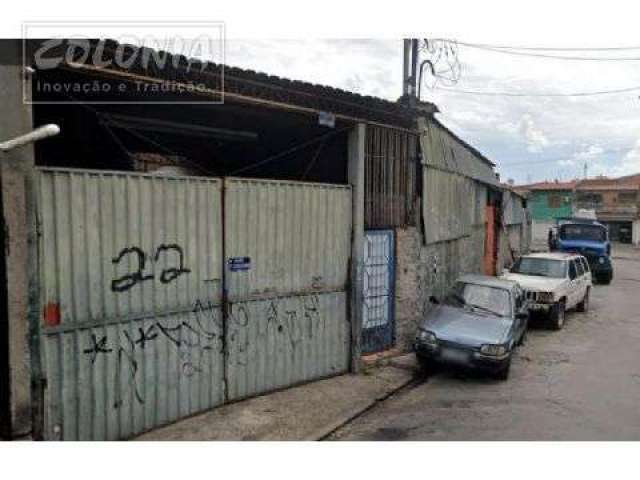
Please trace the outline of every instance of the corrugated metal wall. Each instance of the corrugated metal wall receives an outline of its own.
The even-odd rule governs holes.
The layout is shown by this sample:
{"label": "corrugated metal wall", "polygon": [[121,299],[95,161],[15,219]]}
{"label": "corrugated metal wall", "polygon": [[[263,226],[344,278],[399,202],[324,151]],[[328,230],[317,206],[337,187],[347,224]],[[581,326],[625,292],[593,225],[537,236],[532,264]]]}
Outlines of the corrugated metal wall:
{"label": "corrugated metal wall", "polygon": [[228,400],[234,400],[307,381],[346,372],[348,368],[350,331],[346,305],[346,292],[338,292],[283,296],[269,299],[232,303],[227,334],[228,350],[227,366]]}
{"label": "corrugated metal wall", "polygon": [[365,228],[384,228],[398,226],[415,225],[417,192],[418,135],[404,131],[368,125],[366,130],[365,149]]}
{"label": "corrugated metal wall", "polygon": [[423,207],[425,223],[425,235],[427,244],[456,239],[470,235],[473,215],[475,211],[475,197],[474,182],[470,179],[457,174],[435,169],[426,168],[425,173],[423,195]]}
{"label": "corrugated metal wall", "polygon": [[502,197],[502,213],[498,265],[498,274],[505,268],[510,267],[517,258],[529,251],[530,240],[529,216],[522,197],[509,190],[504,190]]}
{"label": "corrugated metal wall", "polygon": [[228,257],[249,257],[252,269],[246,271],[228,272],[228,293],[232,312],[227,336],[229,347],[227,378],[229,399],[237,399],[287,385],[347,371],[349,355],[349,332],[346,311],[346,297],[351,231],[351,189],[346,186],[294,182],[241,179],[227,179],[225,191],[225,249]]}
{"label": "corrugated metal wall", "polygon": [[[350,332],[346,300],[351,231],[351,189],[345,186],[241,179],[224,180],[216,179],[192,177],[165,177],[130,173],[45,169],[39,172],[39,206],[42,327],[41,344],[46,380],[46,439],[116,439],[130,436],[231,400],[348,370]],[[227,316],[223,315],[225,289],[228,299]]]}
{"label": "corrugated metal wall", "polygon": [[39,202],[43,357],[47,381],[46,398],[46,437],[52,439],[112,439],[123,438],[221,403],[224,397],[221,311],[222,246],[221,182],[217,179],[152,177],[143,175],[62,170],[41,170],[39,177]]}
{"label": "corrugated metal wall", "polygon": [[476,156],[444,128],[427,119],[420,119],[418,125],[421,132],[420,143],[422,151],[423,177],[423,207],[425,243],[420,252],[419,279],[419,300],[424,309],[430,296],[443,296],[459,276],[466,273],[482,273],[486,232],[486,210],[489,188],[498,185],[492,166]]}
{"label": "corrugated metal wall", "polygon": [[250,257],[252,265],[250,270],[229,275],[228,284],[229,301],[258,299],[292,294],[313,293],[324,291],[344,291],[347,280],[347,265],[350,254],[351,206],[351,191],[349,186],[296,182],[243,179],[225,179],[225,224],[226,240],[225,249],[227,257]]}
{"label": "corrugated metal wall", "polygon": [[499,183],[492,165],[481,158],[470,150],[453,135],[437,123],[430,119],[420,118],[418,122],[418,128],[421,133],[420,140],[422,151],[422,159],[423,165],[436,169],[457,173],[487,185],[499,187]]}
{"label": "corrugated metal wall", "polygon": [[497,180],[491,166],[475,156],[447,131],[430,121],[421,118],[418,126],[423,133],[419,140],[422,149],[423,177],[423,210],[426,244],[453,240],[471,236],[474,225],[484,224],[484,209],[487,202],[487,185],[497,185]]}
{"label": "corrugated metal wall", "polygon": [[503,224],[507,225],[523,224],[526,220],[525,209],[523,206],[523,199],[518,195],[508,190],[504,190],[503,194],[502,209]]}

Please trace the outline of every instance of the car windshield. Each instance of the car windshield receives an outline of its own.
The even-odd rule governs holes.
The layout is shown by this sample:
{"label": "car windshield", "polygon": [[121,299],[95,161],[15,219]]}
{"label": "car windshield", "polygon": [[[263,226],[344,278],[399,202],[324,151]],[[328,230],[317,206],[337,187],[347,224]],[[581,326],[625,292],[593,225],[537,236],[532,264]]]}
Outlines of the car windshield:
{"label": "car windshield", "polygon": [[573,224],[569,225],[565,225],[561,226],[559,234],[562,240],[585,240],[601,242],[606,241],[606,232],[604,228],[594,225],[580,225]]}
{"label": "car windshield", "polygon": [[505,317],[510,315],[511,311],[510,294],[508,290],[499,288],[462,282],[457,282],[445,301],[448,305],[461,306],[478,311]]}
{"label": "car windshield", "polygon": [[527,257],[521,257],[514,265],[511,270],[512,273],[555,278],[564,278],[566,271],[566,265],[564,261],[560,260],[543,258]]}

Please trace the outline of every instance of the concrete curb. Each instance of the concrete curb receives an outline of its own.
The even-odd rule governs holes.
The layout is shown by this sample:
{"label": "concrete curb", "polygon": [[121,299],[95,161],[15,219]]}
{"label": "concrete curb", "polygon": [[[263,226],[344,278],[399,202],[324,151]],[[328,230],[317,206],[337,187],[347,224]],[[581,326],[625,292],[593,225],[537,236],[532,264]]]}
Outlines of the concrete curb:
{"label": "concrete curb", "polygon": [[370,401],[364,402],[359,406],[355,407],[348,413],[338,420],[317,430],[313,433],[304,438],[304,441],[321,441],[325,439],[345,425],[351,422],[373,408],[379,403],[387,399],[399,391],[403,389],[415,381],[415,378],[409,378],[397,386]]}

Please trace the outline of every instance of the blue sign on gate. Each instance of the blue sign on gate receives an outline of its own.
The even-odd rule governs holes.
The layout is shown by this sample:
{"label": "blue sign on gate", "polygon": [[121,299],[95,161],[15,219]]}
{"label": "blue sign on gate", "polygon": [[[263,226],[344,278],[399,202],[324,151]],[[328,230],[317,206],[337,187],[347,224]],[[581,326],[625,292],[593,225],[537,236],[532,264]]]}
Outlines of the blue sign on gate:
{"label": "blue sign on gate", "polygon": [[231,272],[242,271],[247,271],[251,269],[251,257],[231,257],[228,261],[229,268]]}

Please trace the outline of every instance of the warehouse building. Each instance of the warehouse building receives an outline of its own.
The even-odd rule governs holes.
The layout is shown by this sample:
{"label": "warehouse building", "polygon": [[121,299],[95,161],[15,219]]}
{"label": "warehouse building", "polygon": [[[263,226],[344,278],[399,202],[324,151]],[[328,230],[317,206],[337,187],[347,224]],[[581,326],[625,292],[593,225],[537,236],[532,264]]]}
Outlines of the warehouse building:
{"label": "warehouse building", "polygon": [[[0,269],[3,320],[0,331],[2,435],[11,438],[29,435],[34,439],[94,440],[127,438],[218,405],[296,384],[360,369],[362,353],[406,348],[419,313],[427,307],[429,295],[442,295],[459,273],[496,272],[513,257],[526,248],[526,205],[499,183],[492,163],[435,118],[436,107],[425,102],[415,107],[317,85],[211,64],[197,69],[184,57],[159,67],[135,61],[125,69],[68,60],[51,70],[23,69],[21,43],[5,41],[2,54],[14,58],[0,66],[0,97],[7,110],[0,121],[3,142],[49,123],[60,126],[60,135],[2,153],[1,173],[4,252]],[[75,85],[93,82],[107,87],[96,90],[44,88],[48,85]],[[197,83],[203,88],[164,91],[150,87],[167,83],[184,86]],[[103,54],[115,56],[122,46],[109,41]]]}

